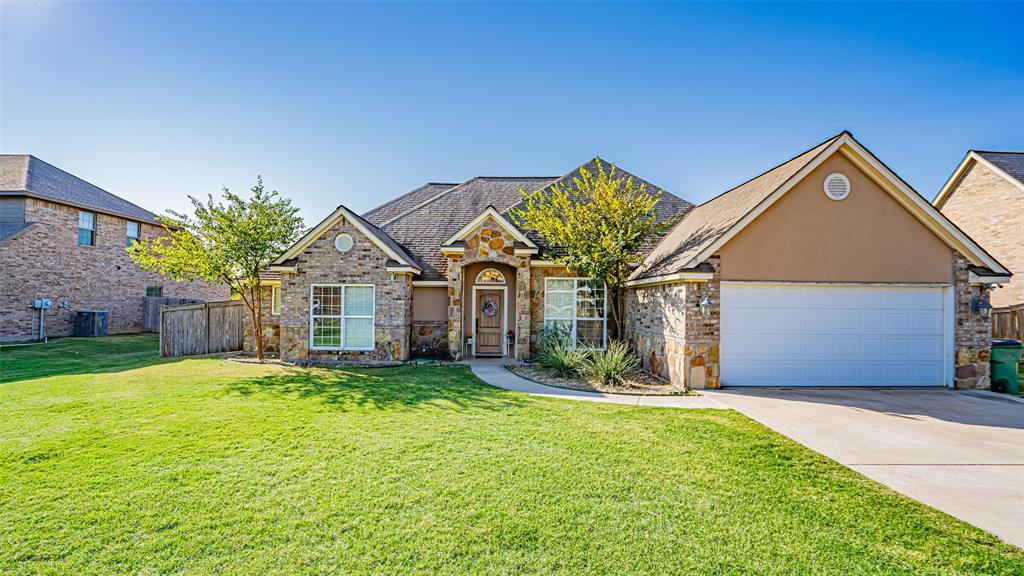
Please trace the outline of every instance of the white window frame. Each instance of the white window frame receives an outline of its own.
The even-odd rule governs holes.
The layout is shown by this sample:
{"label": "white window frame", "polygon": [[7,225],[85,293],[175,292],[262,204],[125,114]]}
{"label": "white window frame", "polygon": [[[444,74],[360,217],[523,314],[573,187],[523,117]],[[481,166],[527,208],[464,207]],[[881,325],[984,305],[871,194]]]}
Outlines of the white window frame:
{"label": "white window frame", "polygon": [[[141,235],[142,229],[141,223],[135,221],[127,220],[126,223],[126,246],[129,247],[134,243],[133,240],[137,242],[141,239]],[[130,233],[131,227],[134,224],[136,227],[136,235],[132,236]]]}
{"label": "white window frame", "polygon": [[281,297],[280,286],[273,285],[271,288],[271,315],[276,316],[281,315]]}
{"label": "white window frame", "polygon": [[[97,220],[95,212],[79,210],[78,221],[76,232],[76,242],[78,246],[97,246],[96,230]],[[87,230],[91,232],[90,238],[91,242],[88,244],[82,244],[80,240],[82,230]],[[91,228],[82,228],[82,215],[87,214],[91,216],[92,222]]]}
{"label": "white window frame", "polygon": [[[310,284],[309,299],[309,349],[320,351],[375,351],[376,340],[375,320],[376,304],[376,290],[373,284],[332,283]],[[372,289],[371,304],[372,304],[371,315],[367,316],[360,315],[346,316],[344,312],[345,287],[368,287]],[[314,289],[321,287],[341,287],[340,315],[313,315]],[[340,328],[341,341],[340,346],[314,346],[314,324],[315,318],[337,318],[341,319]],[[371,322],[371,332],[372,338],[370,347],[347,347],[345,340],[345,324],[347,318],[358,319],[370,318]]]}
{"label": "white window frame", "polygon": [[[577,316],[578,304],[578,291],[580,283],[589,283],[592,278],[584,277],[546,277],[545,281],[544,304],[543,302],[544,318],[543,326],[547,326],[549,321],[571,321],[571,344],[574,350],[577,346],[577,331],[578,321],[595,321],[595,318]],[[547,299],[550,292],[549,287],[551,281],[573,280],[573,317],[547,317]],[[604,303],[601,320],[602,324],[602,347],[597,349],[603,350],[607,348],[608,334],[607,330],[608,314],[608,292],[606,283],[603,287],[604,293]]]}

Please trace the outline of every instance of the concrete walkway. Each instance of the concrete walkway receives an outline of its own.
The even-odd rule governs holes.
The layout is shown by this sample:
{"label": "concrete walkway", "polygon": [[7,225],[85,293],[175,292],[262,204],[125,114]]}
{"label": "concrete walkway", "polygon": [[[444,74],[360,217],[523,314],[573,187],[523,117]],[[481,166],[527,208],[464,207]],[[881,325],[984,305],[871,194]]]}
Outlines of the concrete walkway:
{"label": "concrete walkway", "polygon": [[525,379],[513,373],[500,364],[492,363],[471,362],[470,366],[474,374],[486,383],[501,388],[541,396],[574,400],[643,406],[683,408],[726,408],[728,407],[707,396],[648,396],[591,392],[548,386]]}

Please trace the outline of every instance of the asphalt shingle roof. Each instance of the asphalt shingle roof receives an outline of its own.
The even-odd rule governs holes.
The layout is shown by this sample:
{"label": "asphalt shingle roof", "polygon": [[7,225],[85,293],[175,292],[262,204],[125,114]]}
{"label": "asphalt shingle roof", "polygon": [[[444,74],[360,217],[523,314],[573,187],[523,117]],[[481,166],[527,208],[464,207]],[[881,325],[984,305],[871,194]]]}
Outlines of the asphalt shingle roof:
{"label": "asphalt shingle roof", "polygon": [[19,222],[15,223],[0,223],[0,243],[16,236],[35,224],[34,222]]}
{"label": "asphalt shingle roof", "polygon": [[[426,190],[430,186],[447,186],[439,184],[428,184],[368,212],[363,217],[378,225],[387,235],[406,248],[423,271],[419,279],[426,280],[444,279],[446,271],[446,260],[439,250],[442,243],[490,206],[506,216],[523,201],[522,189],[529,192],[547,189],[557,183],[572,185],[572,179],[579,174],[580,167],[560,177],[475,177],[463,183],[440,190]],[[693,208],[692,204],[665,191],[659,204],[659,221],[683,215]],[[661,189],[617,167],[617,176],[632,177],[652,192]],[[528,236],[543,249],[545,245],[536,234],[528,232]],[[597,158],[582,166],[596,173]],[[646,249],[650,249],[658,241],[654,239]]]}
{"label": "asphalt shingle roof", "polygon": [[111,214],[160,225],[156,215],[130,202],[43,161],[31,155],[0,155],[0,195],[25,195]]}
{"label": "asphalt shingle roof", "polygon": [[745,216],[827,148],[843,134],[839,134],[811,149],[691,210],[648,255],[644,262],[632,275],[633,280],[675,273],[696,267],[699,263],[693,260],[696,256],[727,232]]}
{"label": "asphalt shingle roof", "polygon": [[1019,183],[1024,184],[1024,152],[974,151],[979,155],[1018,181]]}

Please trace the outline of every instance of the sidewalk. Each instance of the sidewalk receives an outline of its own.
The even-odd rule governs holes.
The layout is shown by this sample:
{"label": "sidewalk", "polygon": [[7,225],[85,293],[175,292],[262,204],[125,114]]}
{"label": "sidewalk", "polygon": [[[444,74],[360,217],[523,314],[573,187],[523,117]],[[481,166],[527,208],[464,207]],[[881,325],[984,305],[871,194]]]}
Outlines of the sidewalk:
{"label": "sidewalk", "polygon": [[497,363],[470,363],[471,371],[479,378],[492,386],[533,395],[565,399],[642,406],[682,408],[702,408],[727,409],[727,406],[708,396],[651,396],[601,393],[567,389],[544,385],[522,378]]}

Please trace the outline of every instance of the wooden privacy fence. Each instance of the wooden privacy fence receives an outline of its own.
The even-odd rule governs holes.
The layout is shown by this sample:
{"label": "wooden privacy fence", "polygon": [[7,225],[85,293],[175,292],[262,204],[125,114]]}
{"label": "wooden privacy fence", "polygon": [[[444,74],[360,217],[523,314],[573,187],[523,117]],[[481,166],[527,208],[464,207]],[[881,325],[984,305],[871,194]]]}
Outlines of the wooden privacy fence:
{"label": "wooden privacy fence", "polygon": [[162,357],[176,357],[238,351],[242,350],[245,306],[240,300],[225,301],[162,307],[160,314],[160,352]]}
{"label": "wooden privacy fence", "polygon": [[1024,304],[1019,304],[1014,306],[993,309],[991,313],[992,318],[993,338],[1001,339],[1006,338],[1018,340],[1024,340]]}
{"label": "wooden privacy fence", "polygon": [[144,297],[143,320],[144,332],[160,332],[160,317],[161,307],[167,305],[195,304],[204,302],[200,300],[185,298],[159,297]]}

